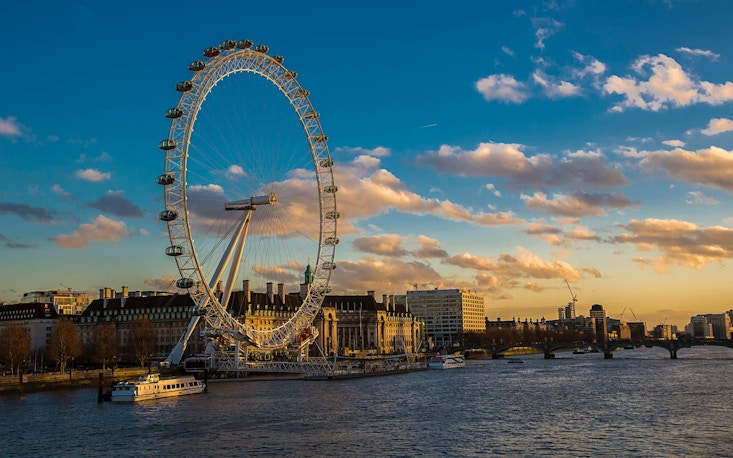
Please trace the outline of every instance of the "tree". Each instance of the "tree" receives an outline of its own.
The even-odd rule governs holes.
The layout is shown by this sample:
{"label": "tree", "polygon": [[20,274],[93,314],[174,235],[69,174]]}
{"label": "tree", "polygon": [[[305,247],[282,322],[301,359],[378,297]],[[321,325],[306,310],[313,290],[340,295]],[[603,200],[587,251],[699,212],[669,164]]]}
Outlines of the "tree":
{"label": "tree", "polygon": [[70,359],[80,356],[82,352],[82,348],[77,328],[70,320],[62,318],[53,326],[49,342],[48,353],[49,357],[55,361],[59,365],[61,373],[65,371],[66,365]]}
{"label": "tree", "polygon": [[137,318],[130,323],[128,345],[128,352],[140,362],[142,368],[148,359],[155,351],[157,347],[157,334],[153,324],[148,318]]}
{"label": "tree", "polygon": [[117,352],[118,347],[117,342],[117,332],[115,323],[108,322],[98,324],[92,335],[90,344],[91,348],[91,353],[94,360],[102,365],[102,370],[106,369],[106,365],[112,361]]}
{"label": "tree", "polygon": [[31,337],[29,327],[14,323],[9,323],[0,333],[0,359],[5,364],[9,366],[11,370],[11,374],[19,373],[22,362],[31,356]]}

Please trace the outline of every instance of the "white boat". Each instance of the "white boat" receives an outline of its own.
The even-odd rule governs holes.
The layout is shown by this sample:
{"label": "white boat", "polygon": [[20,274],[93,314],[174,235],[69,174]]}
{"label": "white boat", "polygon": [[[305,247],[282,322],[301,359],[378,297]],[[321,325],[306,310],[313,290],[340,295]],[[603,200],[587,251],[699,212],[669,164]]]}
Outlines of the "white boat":
{"label": "white boat", "polygon": [[437,355],[430,359],[427,366],[431,369],[450,369],[461,368],[465,366],[464,356],[459,354],[448,354],[444,355]]}
{"label": "white boat", "polygon": [[140,377],[137,381],[130,381],[118,382],[112,386],[111,396],[111,401],[127,402],[148,400],[202,393],[205,388],[205,384],[201,381],[196,379],[192,376],[186,376],[166,378],[160,378],[159,374],[148,374]]}

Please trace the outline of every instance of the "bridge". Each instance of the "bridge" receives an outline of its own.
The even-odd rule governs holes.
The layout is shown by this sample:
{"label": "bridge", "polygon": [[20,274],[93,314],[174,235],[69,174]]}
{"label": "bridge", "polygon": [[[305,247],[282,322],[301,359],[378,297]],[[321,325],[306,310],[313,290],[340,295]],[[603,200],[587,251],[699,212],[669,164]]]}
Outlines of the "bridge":
{"label": "bridge", "polygon": [[518,348],[528,348],[544,354],[544,359],[555,359],[555,352],[574,350],[580,348],[591,348],[604,353],[604,359],[612,359],[614,350],[631,346],[636,347],[640,346],[664,348],[670,352],[670,359],[677,359],[677,352],[683,348],[690,348],[694,346],[721,346],[733,349],[733,340],[718,340],[709,339],[705,340],[652,340],[630,341],[584,342],[557,342],[551,341],[524,343],[492,343],[481,348],[489,352],[492,358],[496,359],[504,356],[508,350]]}

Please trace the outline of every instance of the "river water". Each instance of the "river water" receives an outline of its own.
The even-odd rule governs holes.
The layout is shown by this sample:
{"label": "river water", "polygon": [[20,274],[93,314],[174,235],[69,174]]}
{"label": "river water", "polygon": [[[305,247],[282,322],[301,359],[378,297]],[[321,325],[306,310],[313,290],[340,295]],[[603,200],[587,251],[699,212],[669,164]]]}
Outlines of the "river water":
{"label": "river water", "polygon": [[463,369],[333,381],[276,381],[212,382],[206,394],[133,404],[97,403],[96,388],[0,396],[0,456],[136,456],[267,456],[474,457],[513,456],[626,457],[733,456],[733,349],[714,347],[696,347],[680,350],[678,360],[671,360],[666,349],[650,348],[617,351],[613,360],[604,360],[601,353],[578,355],[563,352],[554,360],[545,360],[536,355],[518,356],[524,363],[512,364],[505,360],[469,360]]}

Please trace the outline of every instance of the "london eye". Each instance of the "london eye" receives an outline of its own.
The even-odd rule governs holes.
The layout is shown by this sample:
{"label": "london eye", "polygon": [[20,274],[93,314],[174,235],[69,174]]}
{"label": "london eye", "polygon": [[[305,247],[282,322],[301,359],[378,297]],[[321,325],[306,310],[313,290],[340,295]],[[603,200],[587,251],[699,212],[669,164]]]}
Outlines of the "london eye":
{"label": "london eye", "polygon": [[[270,54],[267,45],[255,45],[249,40],[226,40],[219,45],[205,49],[201,58],[188,64],[189,78],[176,84],[175,89],[180,95],[177,105],[164,112],[170,123],[169,135],[157,145],[165,154],[165,169],[156,181],[163,186],[165,207],[158,218],[166,222],[170,243],[164,252],[175,259],[178,269],[177,288],[188,291],[195,305],[191,322],[166,361],[178,365],[194,330],[201,324],[207,337],[273,350],[288,346],[307,330],[321,307],[333,269],[337,234],[336,186],[334,180],[333,166],[318,112],[313,108],[308,91],[299,84],[296,72],[285,67],[283,57]],[[300,282],[306,269],[309,273],[299,307],[286,322],[268,327],[253,327],[229,308],[230,299],[240,283],[245,281],[255,290],[268,284]]]}

